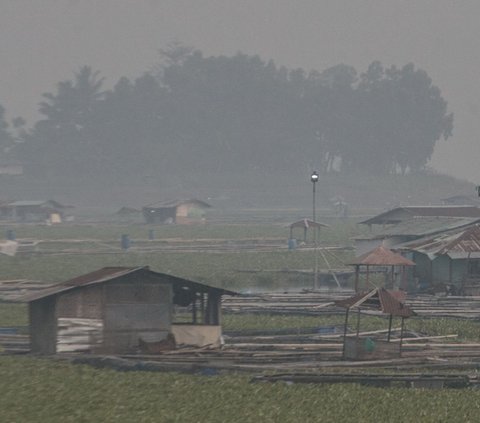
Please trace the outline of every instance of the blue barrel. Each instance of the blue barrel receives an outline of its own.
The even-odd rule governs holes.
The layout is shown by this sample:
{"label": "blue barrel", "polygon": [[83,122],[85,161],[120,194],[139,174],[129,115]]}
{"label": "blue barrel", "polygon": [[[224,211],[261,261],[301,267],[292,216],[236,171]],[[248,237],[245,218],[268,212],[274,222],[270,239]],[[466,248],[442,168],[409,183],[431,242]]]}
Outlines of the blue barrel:
{"label": "blue barrel", "polygon": [[127,250],[130,246],[130,242],[129,235],[125,234],[124,233],[121,237],[121,248],[125,250]]}
{"label": "blue barrel", "polygon": [[293,238],[290,238],[288,241],[288,248],[289,250],[293,250],[297,248],[297,240]]}
{"label": "blue barrel", "polygon": [[14,230],[10,229],[6,231],[6,236],[7,240],[11,240],[12,241],[16,240],[16,236]]}
{"label": "blue barrel", "polygon": [[154,230],[152,229],[151,228],[148,232],[148,239],[150,240],[154,240],[155,238]]}

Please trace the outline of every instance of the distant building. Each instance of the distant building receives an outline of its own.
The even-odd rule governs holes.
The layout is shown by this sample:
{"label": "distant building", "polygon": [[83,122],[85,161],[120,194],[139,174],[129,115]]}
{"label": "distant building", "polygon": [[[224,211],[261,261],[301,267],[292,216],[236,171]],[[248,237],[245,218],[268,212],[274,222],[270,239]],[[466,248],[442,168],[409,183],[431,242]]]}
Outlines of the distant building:
{"label": "distant building", "polygon": [[399,244],[435,234],[468,226],[480,221],[480,207],[470,206],[462,205],[464,206],[414,206],[398,207],[379,214],[358,223],[368,225],[371,231],[369,235],[359,237],[355,239],[355,248],[357,256],[372,250],[381,244],[388,248],[392,248]]}
{"label": "distant building", "polygon": [[448,206],[412,206],[398,207],[387,211],[366,220],[359,222],[360,224],[373,225],[383,225],[396,224],[414,217],[457,217],[480,218],[480,207],[465,205],[460,205],[454,206],[450,205]]}
{"label": "distant building", "polygon": [[472,196],[462,195],[455,195],[441,200],[444,205],[458,205],[479,206],[480,202],[478,198],[470,197]]}
{"label": "distant building", "polygon": [[[31,351],[35,353],[50,354],[65,352],[89,352],[97,354],[113,354],[143,352],[152,352],[160,348],[171,349],[180,344],[199,346],[219,346],[221,341],[221,295],[236,293],[185,279],[152,271],[147,267],[106,267],[19,298],[18,301],[27,302],[29,308]],[[184,313],[178,316],[174,313],[176,308],[184,309]]]}
{"label": "distant building", "polygon": [[156,203],[148,205],[142,208],[143,215],[146,223],[153,224],[180,224],[205,223],[205,211],[212,206],[202,201],[195,199],[187,199],[185,200],[176,200]]}
{"label": "distant building", "polygon": [[16,201],[0,205],[0,220],[5,220],[17,222],[38,222],[61,223],[65,218],[67,209],[71,208],[71,206],[65,206],[53,200],[42,200],[38,201]]}
{"label": "distant building", "polygon": [[414,274],[420,289],[434,289],[449,286],[452,293],[459,293],[467,295],[480,295],[480,228],[477,224],[466,227],[448,231],[408,242],[397,246],[396,250],[409,257],[416,263]]}

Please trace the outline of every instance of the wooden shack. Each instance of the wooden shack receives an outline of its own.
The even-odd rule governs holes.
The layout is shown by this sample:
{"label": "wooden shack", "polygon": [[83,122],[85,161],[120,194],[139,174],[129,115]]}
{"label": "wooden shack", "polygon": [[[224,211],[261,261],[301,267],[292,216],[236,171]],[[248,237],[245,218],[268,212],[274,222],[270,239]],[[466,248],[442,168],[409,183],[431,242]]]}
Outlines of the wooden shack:
{"label": "wooden shack", "polygon": [[[89,352],[98,354],[139,353],[142,348],[152,346],[172,348],[179,344],[202,346],[208,345],[219,346],[221,338],[221,295],[236,293],[177,277],[152,271],[147,267],[106,267],[22,297],[20,301],[27,302],[29,310],[31,349],[32,353],[49,354],[68,352]],[[178,307],[184,311],[178,316],[175,312]]]}
{"label": "wooden shack", "polygon": [[205,210],[211,207],[210,205],[202,201],[195,199],[187,199],[183,200],[177,200],[160,202],[143,207],[142,210],[145,221],[149,224],[180,224],[205,223]]}
{"label": "wooden shack", "polygon": [[71,206],[65,206],[53,200],[40,200],[38,201],[16,201],[0,206],[0,220],[6,220],[18,222],[39,222],[60,223],[66,218],[66,209],[71,208]]}
{"label": "wooden shack", "polygon": [[310,228],[313,232],[313,239],[314,241],[320,238],[320,229],[323,228],[328,227],[328,225],[323,223],[313,221],[306,218],[295,222],[289,225],[290,230],[290,234],[289,239],[293,239],[293,231],[297,228],[303,229],[303,242],[307,244],[307,233]]}

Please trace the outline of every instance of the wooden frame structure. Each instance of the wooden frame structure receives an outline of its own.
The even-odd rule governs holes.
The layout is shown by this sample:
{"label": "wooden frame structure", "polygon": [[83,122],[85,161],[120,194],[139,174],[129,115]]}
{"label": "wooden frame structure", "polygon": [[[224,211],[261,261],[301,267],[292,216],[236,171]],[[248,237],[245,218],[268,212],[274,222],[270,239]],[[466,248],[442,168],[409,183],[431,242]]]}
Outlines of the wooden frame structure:
{"label": "wooden frame structure", "polygon": [[[336,305],[346,309],[343,340],[342,359],[361,360],[400,357],[401,353],[404,330],[404,319],[415,315],[412,309],[407,306],[403,303],[404,293],[400,291],[388,291],[383,288],[377,288],[365,293],[359,293],[348,299],[337,301]],[[389,315],[389,320],[387,336],[387,340],[373,339],[369,337],[360,337],[360,318],[362,309]],[[392,322],[394,316],[401,317],[401,329],[399,342],[391,343]],[[348,336],[348,321],[351,310],[355,310],[357,315],[356,328],[356,332],[354,336]]]}

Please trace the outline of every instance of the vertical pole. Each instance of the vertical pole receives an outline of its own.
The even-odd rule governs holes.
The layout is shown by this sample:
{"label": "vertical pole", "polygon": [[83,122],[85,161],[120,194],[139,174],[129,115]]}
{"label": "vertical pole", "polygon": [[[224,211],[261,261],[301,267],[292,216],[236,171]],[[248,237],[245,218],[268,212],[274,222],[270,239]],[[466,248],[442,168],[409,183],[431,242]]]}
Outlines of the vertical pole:
{"label": "vertical pole", "polygon": [[318,268],[317,245],[317,235],[315,225],[316,227],[316,200],[315,196],[316,192],[316,183],[319,177],[317,172],[315,170],[311,175],[311,180],[313,187],[313,216],[314,229],[313,227],[314,233],[314,248],[315,262],[314,273],[313,288],[315,289],[317,285],[318,273]]}
{"label": "vertical pole", "polygon": [[346,343],[347,333],[347,329],[349,313],[350,308],[347,308],[346,311],[345,321],[344,328],[343,344],[342,355],[342,359],[345,359]]}
{"label": "vertical pole", "polygon": [[392,320],[393,316],[391,313],[389,319],[389,323],[388,334],[387,341],[390,342],[391,334],[392,324]]}
{"label": "vertical pole", "polygon": [[368,268],[368,263],[367,266],[367,279],[365,281],[365,291],[368,291],[368,284],[370,283],[369,276],[370,276]]}
{"label": "vertical pole", "polygon": [[197,309],[196,305],[197,301],[197,298],[196,293],[192,304],[192,316],[193,324],[196,324],[197,322]]}
{"label": "vertical pole", "polygon": [[355,267],[355,283],[354,288],[356,293],[358,292],[359,288],[359,277],[360,267],[361,266],[357,265]]}
{"label": "vertical pole", "polygon": [[[314,237],[314,259],[315,263],[314,272],[314,282],[313,280],[314,289],[316,289],[318,284],[318,262],[317,241],[317,235],[315,226],[313,227]],[[315,225],[316,219],[316,186],[316,182],[314,181],[312,182],[313,186],[313,221]]]}
{"label": "vertical pole", "polygon": [[206,324],[205,304],[205,297],[204,299],[205,294],[201,292],[200,297],[201,315],[201,320],[202,324]]}
{"label": "vertical pole", "polygon": [[399,351],[401,357],[402,349],[403,340],[404,328],[404,317],[402,317],[401,322],[401,329],[400,340]]}

